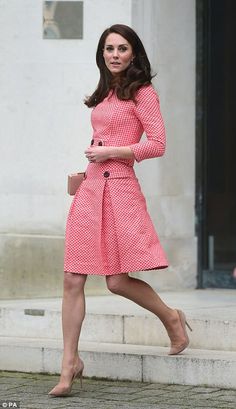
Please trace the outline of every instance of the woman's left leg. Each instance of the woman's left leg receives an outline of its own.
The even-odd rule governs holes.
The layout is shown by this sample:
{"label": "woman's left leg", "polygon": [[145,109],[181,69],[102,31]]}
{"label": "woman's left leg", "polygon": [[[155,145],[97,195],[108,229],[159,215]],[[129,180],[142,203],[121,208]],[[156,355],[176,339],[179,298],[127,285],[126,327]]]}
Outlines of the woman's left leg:
{"label": "woman's left leg", "polygon": [[181,352],[181,346],[185,346],[182,350],[188,345],[188,338],[186,334],[186,331],[178,311],[167,306],[149,284],[139,279],[131,277],[127,274],[121,274],[106,276],[107,286],[109,290],[113,293],[120,295],[133,301],[139,305],[155,314],[163,323],[171,340],[172,350],[173,353]]}

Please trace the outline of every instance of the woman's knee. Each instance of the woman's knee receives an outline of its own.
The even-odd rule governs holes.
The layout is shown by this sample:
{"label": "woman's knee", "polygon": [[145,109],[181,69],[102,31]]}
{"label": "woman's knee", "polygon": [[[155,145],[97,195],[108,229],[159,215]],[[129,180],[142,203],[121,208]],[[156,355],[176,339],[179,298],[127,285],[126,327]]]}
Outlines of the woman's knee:
{"label": "woman's knee", "polygon": [[78,292],[84,289],[84,287],[87,277],[86,275],[77,274],[77,273],[64,272],[64,290],[67,291],[78,291]]}
{"label": "woman's knee", "polygon": [[121,274],[117,275],[115,275],[107,276],[106,279],[107,287],[112,293],[117,294],[121,294],[126,283],[128,278],[128,275],[126,274],[119,275]]}

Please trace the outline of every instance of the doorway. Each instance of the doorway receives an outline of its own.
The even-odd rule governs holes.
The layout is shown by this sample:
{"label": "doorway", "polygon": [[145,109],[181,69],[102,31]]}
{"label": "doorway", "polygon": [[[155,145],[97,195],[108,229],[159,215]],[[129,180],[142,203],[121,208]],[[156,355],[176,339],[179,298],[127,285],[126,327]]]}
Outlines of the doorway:
{"label": "doorway", "polygon": [[198,288],[210,287],[223,288],[236,288],[236,124],[236,54],[235,50],[236,28],[236,2],[232,0],[197,0],[197,98],[196,121],[196,228],[198,239]]}

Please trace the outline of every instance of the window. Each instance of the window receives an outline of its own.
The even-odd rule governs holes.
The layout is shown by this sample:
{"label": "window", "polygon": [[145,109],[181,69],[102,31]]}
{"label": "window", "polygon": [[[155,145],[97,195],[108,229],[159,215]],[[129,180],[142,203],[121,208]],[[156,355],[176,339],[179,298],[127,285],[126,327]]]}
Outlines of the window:
{"label": "window", "polygon": [[43,6],[43,39],[83,39],[83,1],[44,1]]}

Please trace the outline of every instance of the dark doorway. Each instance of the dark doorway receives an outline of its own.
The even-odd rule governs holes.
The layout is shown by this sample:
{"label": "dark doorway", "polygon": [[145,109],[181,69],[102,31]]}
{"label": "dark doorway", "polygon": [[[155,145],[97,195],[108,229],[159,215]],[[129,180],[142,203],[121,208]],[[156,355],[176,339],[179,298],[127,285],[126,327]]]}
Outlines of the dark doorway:
{"label": "dark doorway", "polygon": [[236,0],[197,0],[197,116],[196,150],[197,154],[196,161],[197,165],[196,174],[196,205],[198,245],[198,283],[200,287],[236,288],[236,124],[236,50],[235,46],[236,40]]}

